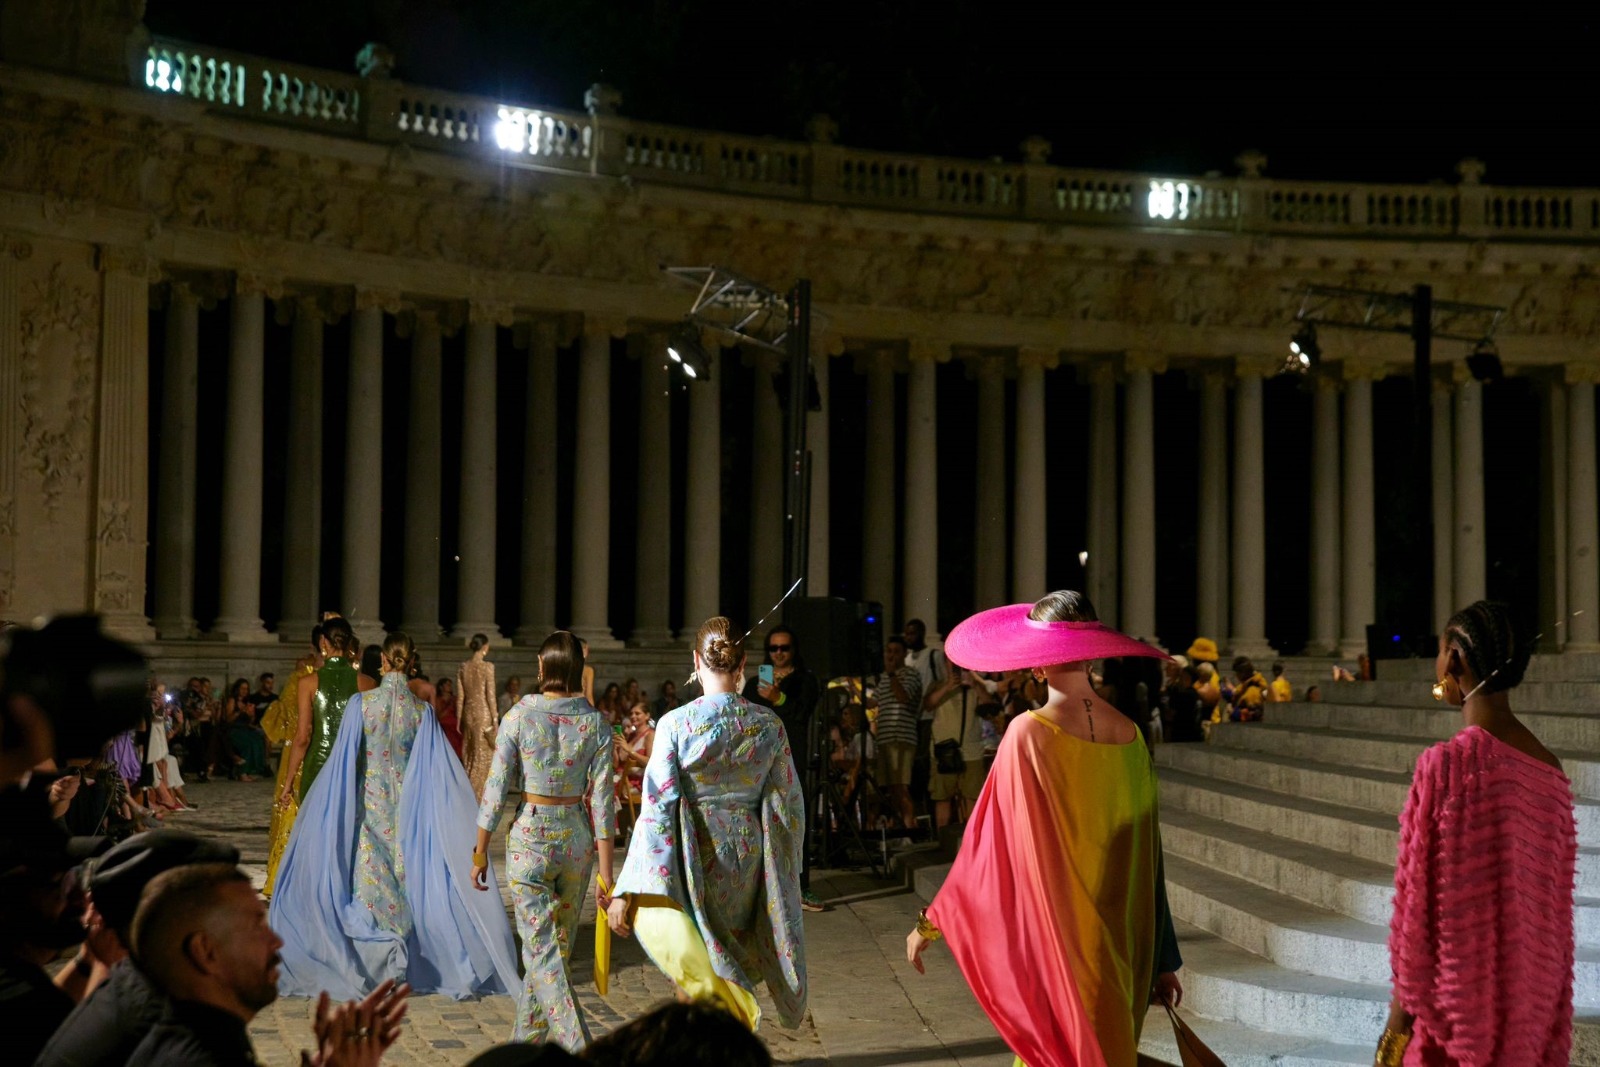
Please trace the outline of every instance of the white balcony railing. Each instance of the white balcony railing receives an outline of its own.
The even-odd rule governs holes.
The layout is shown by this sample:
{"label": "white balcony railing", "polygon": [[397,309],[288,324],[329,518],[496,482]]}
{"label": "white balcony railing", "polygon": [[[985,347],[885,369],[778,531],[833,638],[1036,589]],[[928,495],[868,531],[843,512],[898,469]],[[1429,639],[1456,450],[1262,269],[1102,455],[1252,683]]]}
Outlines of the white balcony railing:
{"label": "white balcony railing", "polygon": [[1187,177],[1062,168],[1042,163],[977,162],[718,133],[574,111],[532,107],[273,61],[159,37],[150,45],[139,81],[150,92],[178,95],[228,115],[284,123],[342,136],[392,142],[492,161],[824,203],[1022,221],[1161,230],[1418,239],[1593,241],[1600,235],[1600,190],[1511,189],[1473,183],[1414,185],[1282,181],[1264,178]]}

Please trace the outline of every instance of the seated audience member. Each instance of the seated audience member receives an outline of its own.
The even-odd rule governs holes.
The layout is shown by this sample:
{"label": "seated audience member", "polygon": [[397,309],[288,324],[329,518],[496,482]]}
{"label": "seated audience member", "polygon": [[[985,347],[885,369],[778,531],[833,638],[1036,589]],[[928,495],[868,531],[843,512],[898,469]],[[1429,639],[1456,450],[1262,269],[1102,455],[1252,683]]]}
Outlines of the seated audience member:
{"label": "seated audience member", "polygon": [[657,721],[668,712],[681,706],[675,681],[668,679],[662,682],[660,689],[660,695],[651,706],[651,715],[652,721]]}
{"label": "seated audience member", "polygon": [[160,830],[134,835],[103,854],[88,881],[89,903],[83,922],[88,934],[84,950],[71,966],[87,970],[88,994],[50,1040],[36,1062],[36,1067],[85,1067],[96,1064],[124,1064],[164,1012],[166,999],[129,955],[131,928],[142,889],[156,876],[181,866],[200,863],[238,863],[239,849],[178,830]]}
{"label": "seated audience member", "polygon": [[742,1022],[711,1002],[667,1003],[593,1041],[582,1054],[581,1061],[603,1067],[768,1067],[773,1061],[765,1045]]}
{"label": "seated audience member", "polygon": [[1270,684],[1271,701],[1286,703],[1293,701],[1293,686],[1285,676],[1285,665],[1280,661],[1275,661],[1272,666],[1273,679]]}
{"label": "seated audience member", "polygon": [[5,1043],[5,1062],[30,1064],[72,1011],[75,1000],[43,969],[62,949],[84,941],[83,917],[69,906],[67,874],[74,865],[67,833],[51,818],[43,795],[12,789],[0,795],[0,1032]]}
{"label": "seated audience member", "polygon": [[1232,709],[1228,719],[1237,722],[1250,722],[1262,720],[1263,706],[1267,699],[1268,683],[1247,657],[1239,656],[1233,662],[1234,678],[1225,695],[1229,697],[1228,702]]}
{"label": "seated audience member", "polygon": [[[132,926],[133,958],[169,1000],[161,1020],[138,1045],[129,1061],[143,1067],[234,1067],[257,1062],[246,1027],[256,1014],[276,1000],[280,939],[267,922],[267,908],[242,871],[228,863],[190,864],[161,874],[146,887]],[[319,1067],[375,1064],[398,1037],[410,987],[385,982],[364,1000],[330,1008],[325,994],[319,1001],[312,1030],[317,1050],[301,1060]]]}
{"label": "seated audience member", "polygon": [[467,1067],[570,1067],[583,1064],[583,1060],[555,1044],[517,1042],[494,1046],[480,1053],[467,1063]]}

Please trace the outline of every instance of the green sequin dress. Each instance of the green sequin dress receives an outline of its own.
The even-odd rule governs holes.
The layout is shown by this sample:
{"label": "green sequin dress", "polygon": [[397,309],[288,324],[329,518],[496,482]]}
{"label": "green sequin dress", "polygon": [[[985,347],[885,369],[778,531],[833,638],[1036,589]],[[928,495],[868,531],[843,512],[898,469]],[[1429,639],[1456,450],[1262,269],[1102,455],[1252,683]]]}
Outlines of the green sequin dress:
{"label": "green sequin dress", "polygon": [[345,707],[358,690],[356,669],[344,657],[328,657],[317,673],[317,690],[313,698],[313,714],[312,735],[300,774],[300,799],[302,803],[330,753],[340,728]]}

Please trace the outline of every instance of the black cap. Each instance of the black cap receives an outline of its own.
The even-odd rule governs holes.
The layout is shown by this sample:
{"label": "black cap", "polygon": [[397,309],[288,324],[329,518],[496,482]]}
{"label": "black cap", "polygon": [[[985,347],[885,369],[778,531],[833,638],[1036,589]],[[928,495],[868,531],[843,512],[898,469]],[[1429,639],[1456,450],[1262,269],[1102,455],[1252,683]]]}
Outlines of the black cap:
{"label": "black cap", "polygon": [[96,866],[88,886],[96,909],[113,930],[126,930],[131,924],[144,888],[155,876],[182,866],[203,863],[238,863],[240,856],[237,847],[179,830],[161,829],[133,835],[107,851]]}

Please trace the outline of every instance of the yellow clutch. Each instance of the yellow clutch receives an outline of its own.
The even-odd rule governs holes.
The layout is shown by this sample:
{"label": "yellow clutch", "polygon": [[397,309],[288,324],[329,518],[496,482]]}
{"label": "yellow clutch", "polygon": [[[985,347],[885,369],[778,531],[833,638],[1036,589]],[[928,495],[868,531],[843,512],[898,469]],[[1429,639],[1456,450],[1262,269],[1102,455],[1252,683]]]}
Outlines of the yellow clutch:
{"label": "yellow clutch", "polygon": [[[609,990],[609,972],[611,952],[611,933],[605,911],[598,911],[596,918],[595,933],[594,978],[598,993],[603,996],[607,995]],[[602,892],[609,896],[611,892],[611,888],[602,877],[597,876],[597,880]]]}

